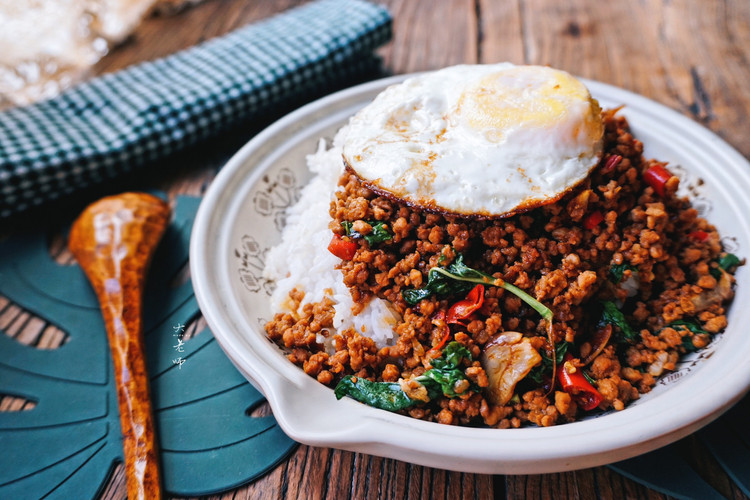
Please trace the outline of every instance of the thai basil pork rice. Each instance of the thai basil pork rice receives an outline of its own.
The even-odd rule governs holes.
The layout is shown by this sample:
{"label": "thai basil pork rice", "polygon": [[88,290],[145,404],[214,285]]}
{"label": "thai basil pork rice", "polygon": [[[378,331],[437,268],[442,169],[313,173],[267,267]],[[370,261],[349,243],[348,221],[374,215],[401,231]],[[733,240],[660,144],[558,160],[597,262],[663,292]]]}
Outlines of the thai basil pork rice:
{"label": "thai basil pork rice", "polygon": [[622,408],[653,387],[658,377],[673,369],[681,355],[703,348],[726,327],[726,308],[733,295],[733,273],[740,260],[723,251],[716,229],[699,216],[688,200],[675,195],[680,181],[660,161],[643,159],[642,144],[631,135],[626,119],[613,110],[600,111],[602,134],[593,166],[574,187],[566,187],[558,197],[495,216],[482,213],[480,217],[406,199],[361,176],[342,157],[346,127],[335,138],[332,146],[308,157],[308,166],[315,176],[303,190],[299,202],[289,209],[281,243],[268,254],[265,276],[277,283],[271,301],[275,316],[266,326],[268,337],[286,350],[289,359],[322,384],[335,388],[336,397],[349,396],[372,406],[440,423],[508,428],[531,424],[546,426],[573,421],[591,412]]}

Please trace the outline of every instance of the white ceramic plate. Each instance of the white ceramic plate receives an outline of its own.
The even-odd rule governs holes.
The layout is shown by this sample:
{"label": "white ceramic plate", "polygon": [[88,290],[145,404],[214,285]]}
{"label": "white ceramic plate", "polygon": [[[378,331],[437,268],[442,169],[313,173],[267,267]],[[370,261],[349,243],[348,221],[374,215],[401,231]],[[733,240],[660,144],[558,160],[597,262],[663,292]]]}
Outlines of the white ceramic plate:
{"label": "white ceramic plate", "polygon": [[[309,178],[304,156],[315,151],[319,138],[331,138],[346,120],[387,86],[405,79],[399,76],[361,85],[332,95],[301,108],[269,127],[241,149],[227,164],[210,187],[199,209],[191,239],[191,273],[198,302],[214,335],[237,368],[267,397],[276,418],[288,436],[303,443],[367,453],[434,467],[477,473],[527,474],[560,471],[589,467],[625,459],[675,441],[715,419],[745,393],[750,383],[750,337],[746,331],[750,321],[748,270],[743,266],[737,273],[737,294],[729,315],[729,328],[702,353],[681,364],[678,371],[659,382],[655,389],[625,410],[551,428],[493,429],[465,428],[416,420],[369,407],[347,398],[337,402],[332,390],[322,385],[287,360],[280,349],[266,338],[262,325],[273,316],[267,301],[272,284],[263,280],[262,271],[267,250],[279,241],[286,207],[293,203]],[[669,161],[671,169],[682,177],[683,188],[691,193],[695,206],[721,231],[727,249],[745,258],[750,247],[750,165],[742,156],[711,132],[675,112],[646,98],[598,82],[585,82],[604,108],[626,104],[623,114],[629,118],[634,134],[644,142],[647,156]]]}

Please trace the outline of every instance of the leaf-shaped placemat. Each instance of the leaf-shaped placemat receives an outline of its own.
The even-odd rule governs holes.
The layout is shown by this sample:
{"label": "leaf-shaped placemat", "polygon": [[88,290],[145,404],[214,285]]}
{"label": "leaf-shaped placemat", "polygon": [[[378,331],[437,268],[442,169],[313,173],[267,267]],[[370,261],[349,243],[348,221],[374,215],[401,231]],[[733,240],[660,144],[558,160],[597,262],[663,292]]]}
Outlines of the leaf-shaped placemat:
{"label": "leaf-shaped placemat", "polygon": [[[122,460],[121,435],[109,348],[97,301],[79,266],[62,266],[51,260],[44,233],[30,233],[11,238],[0,245],[0,294],[20,307],[58,327],[69,335],[66,343],[54,350],[35,349],[0,333],[0,394],[12,395],[36,402],[32,410],[0,413],[0,498],[94,498],[104,485],[115,463]],[[238,373],[207,329],[185,342],[181,336],[185,327],[200,314],[190,283],[171,285],[187,261],[190,230],[200,199],[180,196],[177,201],[174,218],[152,262],[144,302],[144,327],[153,402],[160,445],[165,489],[172,494],[193,496],[216,492],[243,484],[263,474],[286,456],[296,445],[281,431],[273,417],[252,417],[250,413],[264,398]]]}
{"label": "leaf-shaped placemat", "polygon": [[703,479],[685,459],[679,450],[677,445],[673,444],[640,456],[613,464],[608,467],[619,473],[650,488],[675,498],[685,500],[698,498],[708,500],[718,500],[725,498]]}
{"label": "leaf-shaped placemat", "polygon": [[734,407],[718,421],[710,425],[698,432],[698,436],[707,447],[727,473],[736,483],[746,496],[750,496],[750,425],[750,397],[746,397]]}

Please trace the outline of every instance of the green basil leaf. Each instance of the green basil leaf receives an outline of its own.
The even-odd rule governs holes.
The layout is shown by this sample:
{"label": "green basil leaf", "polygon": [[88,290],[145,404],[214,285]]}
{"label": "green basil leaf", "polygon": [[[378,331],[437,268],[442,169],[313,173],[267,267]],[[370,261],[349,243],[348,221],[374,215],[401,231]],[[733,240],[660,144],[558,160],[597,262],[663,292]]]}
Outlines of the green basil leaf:
{"label": "green basil leaf", "polygon": [[[547,354],[543,348],[540,352],[542,358],[542,362],[532,368],[526,378],[530,379],[540,386],[544,381],[545,376],[551,377],[553,366],[553,361]],[[555,345],[555,362],[557,366],[561,365],[570,345],[567,341],[563,341]]]}
{"label": "green basil leaf", "polygon": [[348,396],[358,401],[373,407],[389,411],[396,411],[413,406],[419,402],[408,397],[403,391],[398,383],[382,382],[373,382],[363,378],[345,376],[337,385],[334,391],[336,398],[339,399]]}
{"label": "green basil leaf", "polygon": [[679,327],[683,327],[688,330],[695,334],[701,334],[710,333],[705,330],[697,323],[693,321],[689,320],[677,320],[669,323],[666,327],[670,327],[672,328]]}
{"label": "green basil leaf", "polygon": [[412,306],[416,305],[419,301],[429,297],[433,294],[429,287],[425,286],[424,288],[418,289],[410,289],[402,291],[402,295],[405,300],[408,304]]}
{"label": "green basil leaf", "polygon": [[432,361],[444,360],[449,366],[458,367],[463,359],[471,361],[473,360],[472,356],[469,350],[458,342],[452,340],[444,349],[440,358]]}
{"label": "green basil leaf", "polygon": [[615,303],[611,301],[605,301],[602,303],[603,307],[602,316],[599,322],[599,326],[610,324],[619,328],[622,338],[626,341],[635,341],[638,337],[638,333],[629,325],[622,312],[620,311]]}
{"label": "green basil leaf", "polygon": [[490,275],[474,269],[468,266],[464,262],[464,256],[460,253],[452,264],[448,268],[448,272],[454,276],[454,279],[461,278],[479,280],[478,283],[486,284],[488,279],[490,284],[496,279]]}
{"label": "green basil leaf", "polygon": [[699,350],[693,343],[692,341],[692,337],[691,337],[686,336],[682,338],[682,345],[685,350],[686,354],[687,353],[695,352]]}
{"label": "green basil leaf", "polygon": [[[348,396],[364,404],[389,411],[396,411],[414,406],[421,401],[412,399],[402,390],[399,383],[387,382],[373,382],[363,378],[347,376],[338,383],[334,391],[335,395],[338,399]],[[473,360],[469,349],[454,341],[447,345],[440,357],[432,361],[433,367],[415,379],[427,388],[428,398],[433,399],[438,397],[442,394],[448,397],[455,397],[460,395],[455,392],[457,382],[468,379],[459,367],[463,359]],[[470,382],[469,390],[478,392],[479,388]]]}
{"label": "green basil leaf", "polygon": [[[454,389],[457,382],[464,380],[468,380],[463,371],[457,368],[446,367],[442,368],[433,368],[427,371],[421,376],[416,379],[427,387],[431,399],[437,396],[441,393],[448,397],[454,397],[458,396]],[[433,390],[435,395],[433,397]]]}
{"label": "green basil leaf", "polygon": [[[694,334],[708,334],[708,332],[702,328],[699,324],[694,321],[688,320],[678,320],[671,322],[664,327],[670,327],[678,330],[681,327],[688,330]],[[692,337],[686,335],[682,340],[682,345],[686,352],[694,352],[699,349],[692,343]]]}
{"label": "green basil leaf", "polygon": [[[562,341],[556,345],[555,350],[555,361],[558,366],[562,364],[564,358],[567,353],[568,349],[571,344],[566,341]],[[551,368],[552,364],[550,358],[544,352],[542,355],[544,361],[545,357]]]}
{"label": "green basil leaf", "polygon": [[718,263],[719,267],[726,271],[731,271],[729,270],[741,264],[741,260],[735,255],[731,253],[727,253],[718,258]]}
{"label": "green basil leaf", "polygon": [[[452,341],[444,348],[440,357],[431,361],[432,368],[416,379],[428,388],[428,392],[435,391],[443,394],[448,397],[455,397],[459,395],[455,391],[455,387],[458,381],[468,380],[464,372],[460,367],[462,360],[467,359],[470,363],[473,359],[470,352],[466,347],[455,341]],[[472,383],[470,383],[470,390],[476,391],[479,389]]]}
{"label": "green basil leaf", "polygon": [[405,290],[401,293],[408,305],[415,305],[421,300],[434,295],[443,296],[465,293],[473,287],[468,283],[454,280],[447,276],[438,272],[431,270],[428,274],[428,281],[422,288]]}
{"label": "green basil leaf", "polygon": [[621,264],[613,264],[609,269],[608,273],[613,283],[617,284],[621,282],[625,271],[628,270],[634,271],[637,269],[626,262]]}
{"label": "green basil leaf", "polygon": [[545,371],[541,365],[537,365],[528,373],[524,380],[530,380],[538,386],[541,386],[544,382]]}
{"label": "green basil leaf", "polygon": [[363,238],[368,244],[371,247],[375,245],[392,239],[392,236],[388,230],[386,224],[381,221],[368,221],[367,223],[372,227],[372,231],[365,235],[363,235],[353,229],[353,223],[349,221],[342,221],[340,225],[344,228],[346,235],[354,239]]}
{"label": "green basil leaf", "polygon": [[390,233],[386,228],[386,224],[380,221],[375,222],[371,222],[372,230],[369,234],[363,236],[365,240],[371,247],[375,245],[392,239],[392,235]]}

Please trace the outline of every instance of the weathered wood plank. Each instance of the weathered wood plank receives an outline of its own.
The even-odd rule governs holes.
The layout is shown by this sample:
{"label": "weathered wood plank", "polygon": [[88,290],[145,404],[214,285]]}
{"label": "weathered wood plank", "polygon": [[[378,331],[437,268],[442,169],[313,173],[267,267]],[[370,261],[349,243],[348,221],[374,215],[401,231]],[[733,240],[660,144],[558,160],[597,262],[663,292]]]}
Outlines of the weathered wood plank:
{"label": "weathered wood plank", "polygon": [[214,37],[219,36],[251,22],[268,17],[298,5],[304,4],[307,0],[282,0],[254,2],[248,2],[237,0],[214,0],[204,2],[194,7],[173,15],[165,16],[157,16],[146,19],[123,45],[115,49],[98,63],[93,69],[93,74],[100,74],[115,71],[136,63],[160,58]]}
{"label": "weathered wood plank", "polygon": [[479,62],[483,63],[510,62],[517,64],[524,64],[526,55],[524,50],[523,27],[521,22],[522,0],[510,1],[478,0],[476,3],[478,15],[478,36],[479,40],[478,47]]}
{"label": "weathered wood plank", "polygon": [[470,0],[444,0],[432,2],[422,2],[410,0],[388,0],[383,2],[389,9],[393,16],[393,41],[381,51],[388,69],[395,74],[399,74],[436,69],[456,64],[478,62],[478,25],[474,3]]}
{"label": "weathered wood plank", "polygon": [[5,331],[6,335],[13,336],[14,330],[12,330],[12,325],[22,319],[21,316],[24,314],[20,308],[14,304],[7,304],[0,312],[0,329]]}
{"label": "weathered wood plank", "polygon": [[355,453],[344,451],[334,450],[331,457],[326,495],[326,499],[346,498],[351,494],[353,482],[353,474],[355,457]]}
{"label": "weathered wood plank", "polygon": [[608,3],[606,8],[596,8],[588,1],[553,2],[548,0],[525,0],[520,2],[526,62],[536,64],[549,64],[580,76],[614,84],[656,100],[702,123],[718,133],[746,156],[750,156],[750,145],[744,138],[743,125],[750,110],[750,102],[745,97],[743,89],[750,76],[750,29],[750,4],[746,2],[667,2],[659,0]]}

